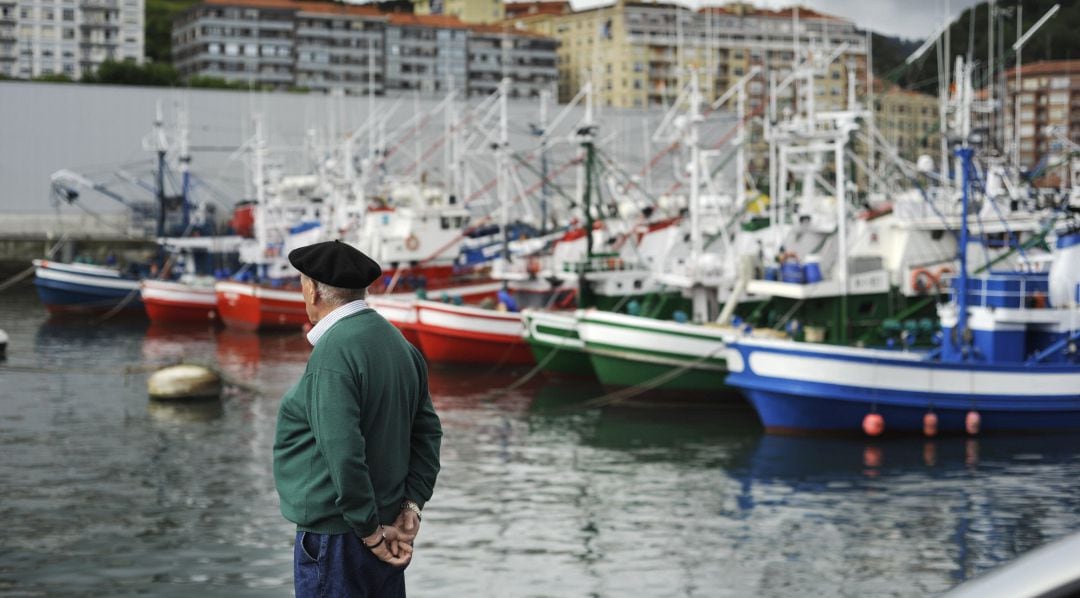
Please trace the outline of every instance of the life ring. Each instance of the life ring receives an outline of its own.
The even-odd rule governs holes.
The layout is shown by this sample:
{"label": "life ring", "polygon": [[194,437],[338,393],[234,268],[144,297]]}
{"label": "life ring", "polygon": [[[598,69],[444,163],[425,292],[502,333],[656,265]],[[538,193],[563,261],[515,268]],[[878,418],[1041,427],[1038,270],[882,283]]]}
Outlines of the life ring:
{"label": "life ring", "polygon": [[925,294],[939,287],[940,282],[937,276],[929,270],[924,268],[919,268],[912,271],[911,276],[911,286],[914,291],[919,294]]}
{"label": "life ring", "polygon": [[942,280],[947,276],[955,274],[955,271],[953,267],[948,265],[944,265],[939,268],[935,271],[934,275],[940,285]]}
{"label": "life ring", "polygon": [[414,251],[418,249],[420,244],[418,237],[414,234],[410,234],[405,240],[404,245],[406,249],[410,251]]}

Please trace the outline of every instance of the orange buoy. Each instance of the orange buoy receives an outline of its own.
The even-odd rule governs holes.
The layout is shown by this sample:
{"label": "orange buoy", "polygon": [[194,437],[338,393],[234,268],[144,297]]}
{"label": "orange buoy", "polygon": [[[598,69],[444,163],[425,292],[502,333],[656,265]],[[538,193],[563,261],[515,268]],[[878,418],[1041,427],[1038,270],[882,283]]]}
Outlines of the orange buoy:
{"label": "orange buoy", "polygon": [[938,431],[938,418],[932,411],[925,414],[923,420],[923,428],[924,434],[928,437],[935,437]]}
{"label": "orange buoy", "polygon": [[981,416],[977,411],[972,410],[967,413],[965,420],[965,427],[968,434],[972,435],[976,435],[979,433],[981,424]]}
{"label": "orange buoy", "polygon": [[864,418],[862,425],[864,432],[869,436],[875,437],[880,435],[884,432],[885,424],[884,419],[880,414],[874,413],[869,413]]}

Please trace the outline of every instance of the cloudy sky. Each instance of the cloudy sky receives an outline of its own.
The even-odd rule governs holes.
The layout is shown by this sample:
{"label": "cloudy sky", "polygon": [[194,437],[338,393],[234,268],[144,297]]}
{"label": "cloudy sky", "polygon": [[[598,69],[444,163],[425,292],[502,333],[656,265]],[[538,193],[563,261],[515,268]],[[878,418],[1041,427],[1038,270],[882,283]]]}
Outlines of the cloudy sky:
{"label": "cloudy sky", "polygon": [[[861,28],[868,28],[880,33],[909,38],[923,38],[933,33],[948,15],[950,19],[955,18],[965,9],[977,3],[981,0],[752,0],[755,4],[772,8],[780,8],[797,4],[852,20]],[[611,0],[570,0],[574,8],[583,8],[612,3]],[[684,4],[693,7],[704,5],[725,4],[727,0],[682,0]]]}

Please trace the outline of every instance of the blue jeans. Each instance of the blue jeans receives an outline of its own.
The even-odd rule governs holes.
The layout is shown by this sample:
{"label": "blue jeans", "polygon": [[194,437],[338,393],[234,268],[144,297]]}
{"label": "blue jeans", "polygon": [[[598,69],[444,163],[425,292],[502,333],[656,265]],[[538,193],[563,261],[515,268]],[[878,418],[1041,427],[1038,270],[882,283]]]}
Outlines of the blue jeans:
{"label": "blue jeans", "polygon": [[360,538],[353,533],[327,535],[308,532],[297,532],[294,553],[294,585],[297,598],[338,598],[405,598],[404,568],[395,567],[378,559],[362,543]]}

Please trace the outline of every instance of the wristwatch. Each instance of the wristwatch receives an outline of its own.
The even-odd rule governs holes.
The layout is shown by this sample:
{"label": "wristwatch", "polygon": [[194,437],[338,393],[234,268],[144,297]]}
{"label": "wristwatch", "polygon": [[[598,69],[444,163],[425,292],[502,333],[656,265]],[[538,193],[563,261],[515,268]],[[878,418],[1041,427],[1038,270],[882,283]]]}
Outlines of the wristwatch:
{"label": "wristwatch", "polygon": [[401,504],[401,511],[409,510],[415,513],[418,519],[418,520],[422,520],[422,513],[421,509],[417,503],[413,501],[409,500],[404,500]]}

